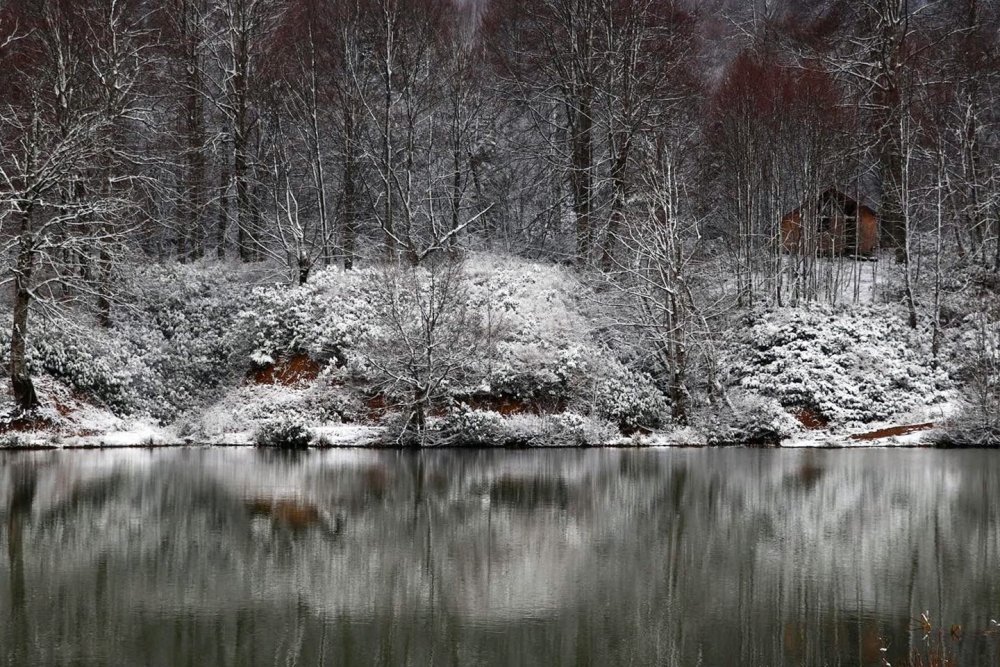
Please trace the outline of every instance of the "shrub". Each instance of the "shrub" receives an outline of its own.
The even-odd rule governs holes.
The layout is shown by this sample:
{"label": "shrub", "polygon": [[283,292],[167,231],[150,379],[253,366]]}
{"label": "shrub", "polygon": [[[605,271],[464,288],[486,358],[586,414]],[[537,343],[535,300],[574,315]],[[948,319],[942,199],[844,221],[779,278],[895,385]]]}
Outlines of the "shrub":
{"label": "shrub", "polygon": [[[443,404],[457,397],[487,394],[528,404],[543,412],[571,409],[584,413],[594,408],[597,416],[627,430],[656,427],[660,423],[665,405],[647,376],[626,372],[613,352],[593,337],[579,283],[562,268],[475,254],[464,262],[455,308],[456,318],[480,331],[485,339],[474,351],[466,336],[447,335],[448,341],[462,340],[462,344],[437,346],[451,369],[441,383],[427,382],[438,392],[431,402]],[[307,285],[256,288],[240,316],[240,326],[247,340],[245,361],[259,365],[271,363],[280,356],[306,353],[318,361],[335,355],[338,366],[346,361],[353,376],[378,384],[383,392],[399,391],[398,352],[401,322],[391,323],[383,311],[397,318],[412,311],[413,287],[425,283],[430,269],[421,266],[397,286],[398,298],[388,307],[385,272],[375,268],[346,272],[332,269],[316,272]]]}
{"label": "shrub", "polygon": [[350,357],[349,352],[373,326],[374,313],[372,305],[379,296],[373,268],[346,272],[331,269],[315,273],[308,284],[292,287],[282,285],[256,288],[251,293],[246,307],[239,315],[241,327],[247,331],[248,355],[256,364],[270,363],[280,355],[306,353],[316,360],[324,361],[333,358],[340,364],[346,361],[359,361]]}
{"label": "shrub", "polygon": [[0,435],[0,450],[5,449],[13,449],[30,447],[33,443],[27,435],[18,433],[4,433]]}
{"label": "shrub", "polygon": [[607,444],[618,438],[620,434],[614,426],[606,422],[570,412],[547,416],[543,420],[543,429],[542,436],[547,446],[595,446]]}
{"label": "shrub", "polygon": [[550,403],[557,404],[566,399],[569,389],[565,380],[549,369],[543,367],[531,370],[516,368],[510,365],[505,365],[493,372],[488,381],[490,391],[493,395],[509,397],[513,400],[536,403]]}
{"label": "shrub", "polygon": [[488,447],[506,444],[506,437],[504,419],[499,413],[493,411],[464,409],[452,413],[445,418],[436,430],[436,440],[441,444],[477,447]]}
{"label": "shrub", "polygon": [[729,359],[729,366],[738,386],[744,391],[776,399],[783,407],[808,408],[833,423],[868,422],[886,418],[920,404],[942,400],[951,382],[944,372],[935,370],[924,350],[927,346],[926,335],[908,329],[902,316],[891,308],[835,308],[816,305],[797,309],[779,309],[755,314],[747,319],[745,330]]}
{"label": "shrub", "polygon": [[130,346],[117,344],[105,337],[102,332],[88,332],[87,336],[74,332],[63,332],[56,330],[41,331],[33,338],[30,356],[31,371],[44,371],[74,388],[104,403],[114,411],[120,414],[133,412],[140,408],[138,398],[130,388],[136,368],[129,364]]}
{"label": "shrub", "polygon": [[979,445],[995,445],[1000,443],[1000,324],[987,322],[985,317],[969,317],[968,327],[960,338],[958,347],[963,353],[963,359],[956,361],[956,371],[963,382],[961,394],[962,400],[960,411],[946,425],[942,440],[948,444]]}
{"label": "shrub", "polygon": [[259,427],[254,436],[254,443],[260,447],[269,447],[281,449],[307,449],[312,441],[312,437],[308,430],[297,420],[285,418],[266,422]]}
{"label": "shrub", "polygon": [[720,410],[714,410],[705,416],[704,420],[708,434],[708,442],[713,445],[732,444],[755,446],[776,446],[801,428],[796,419],[787,413],[775,399],[744,393],[734,393],[730,398],[730,405]]}
{"label": "shrub", "polygon": [[239,267],[223,266],[173,265],[140,271],[128,295],[134,302],[134,316],[115,325],[112,333],[124,348],[130,375],[130,390],[137,400],[132,412],[144,412],[164,422],[175,419],[180,413],[204,401],[232,382],[241,369],[234,363],[245,345],[246,336],[236,317],[246,302],[254,275]]}
{"label": "shrub", "polygon": [[597,383],[596,409],[599,416],[617,425],[622,433],[631,434],[641,430],[649,430],[658,428],[665,422],[668,409],[667,400],[647,376],[632,371],[622,366],[614,377],[602,380]]}
{"label": "shrub", "polygon": [[[131,281],[123,287],[122,298],[129,303],[128,317],[116,317],[111,329],[88,327],[36,328],[30,337],[29,365],[33,373],[44,372],[86,395],[90,400],[103,403],[118,415],[146,414],[166,423],[233,381],[233,356],[246,337],[233,322],[248,290],[244,282],[249,277],[227,267],[206,267],[184,266],[137,268]],[[0,357],[9,358],[9,339],[0,342]]]}
{"label": "shrub", "polygon": [[547,417],[530,414],[515,414],[504,419],[504,445],[508,447],[519,447],[528,448],[549,446],[546,429]]}
{"label": "shrub", "polygon": [[[567,447],[596,446],[610,443],[621,436],[611,423],[570,412],[543,416],[528,414],[517,414],[506,417],[494,411],[462,409],[431,425],[424,435],[424,444],[439,446],[496,447]],[[409,441],[397,441],[393,444],[409,444]]]}

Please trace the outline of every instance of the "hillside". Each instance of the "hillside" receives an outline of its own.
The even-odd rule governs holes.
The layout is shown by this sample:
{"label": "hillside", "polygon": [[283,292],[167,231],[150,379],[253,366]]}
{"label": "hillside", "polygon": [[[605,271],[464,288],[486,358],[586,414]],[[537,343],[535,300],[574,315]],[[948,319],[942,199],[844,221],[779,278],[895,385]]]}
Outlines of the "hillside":
{"label": "hillside", "polygon": [[[903,309],[887,304],[767,306],[712,321],[713,334],[690,344],[684,414],[679,415],[654,342],[626,321],[620,290],[606,281],[562,266],[478,253],[463,260],[413,269],[377,267],[315,272],[304,286],[275,283],[265,266],[245,267],[210,263],[138,270],[109,330],[92,321],[46,328],[29,351],[43,406],[34,420],[16,419],[13,404],[6,405],[5,444],[251,443],[309,442],[315,445],[388,444],[518,446],[625,444],[865,444],[847,437],[888,427],[933,422],[938,428],[897,439],[875,439],[866,444],[910,443],[944,438],[944,425],[956,433],[963,389],[969,389],[971,365],[953,349],[970,349],[973,319],[959,321],[950,331],[938,364],[932,359],[930,331],[908,329]],[[965,402],[966,425],[975,406]]]}

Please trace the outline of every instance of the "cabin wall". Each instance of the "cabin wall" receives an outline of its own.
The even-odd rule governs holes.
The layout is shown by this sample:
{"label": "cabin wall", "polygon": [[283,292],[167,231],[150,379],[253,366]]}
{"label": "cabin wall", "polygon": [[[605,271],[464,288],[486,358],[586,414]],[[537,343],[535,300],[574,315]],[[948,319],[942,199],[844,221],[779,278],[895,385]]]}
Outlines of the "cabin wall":
{"label": "cabin wall", "polygon": [[821,255],[839,254],[844,252],[846,245],[844,236],[845,222],[842,216],[835,216],[831,218],[829,228],[823,232],[813,226],[811,234],[804,234],[801,214],[797,211],[784,215],[781,221],[782,247],[788,253],[817,252]]}
{"label": "cabin wall", "polygon": [[801,216],[796,210],[782,217],[781,224],[782,246],[785,252],[790,253],[799,252],[802,236]]}
{"label": "cabin wall", "polygon": [[871,255],[875,252],[878,242],[878,222],[876,214],[871,210],[862,206],[859,217],[859,226],[858,253],[864,255]]}
{"label": "cabin wall", "polygon": [[788,253],[796,253],[817,251],[819,255],[840,255],[852,250],[857,242],[857,255],[872,256],[878,248],[878,221],[876,213],[863,205],[859,210],[857,229],[847,223],[847,219],[842,215],[831,216],[828,229],[822,232],[818,230],[809,236],[809,248],[805,247],[806,240],[803,228],[801,211],[793,211],[785,215],[780,221],[782,245],[783,250]]}
{"label": "cabin wall", "polygon": [[819,253],[826,256],[833,255],[838,255],[843,254],[850,242],[846,237],[846,231],[847,227],[846,218],[842,215],[835,215],[830,217],[829,226],[820,233],[819,242]]}

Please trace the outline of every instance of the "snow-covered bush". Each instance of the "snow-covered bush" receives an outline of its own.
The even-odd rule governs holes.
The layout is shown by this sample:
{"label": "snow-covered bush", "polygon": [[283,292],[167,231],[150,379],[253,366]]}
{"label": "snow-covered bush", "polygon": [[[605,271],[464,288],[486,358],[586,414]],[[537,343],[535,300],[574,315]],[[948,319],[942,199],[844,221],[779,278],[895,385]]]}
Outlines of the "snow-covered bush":
{"label": "snow-covered bush", "polygon": [[544,421],[544,435],[547,446],[595,446],[607,444],[618,438],[620,434],[615,426],[607,422],[571,412],[566,412],[547,416]]}
{"label": "snow-covered bush", "polygon": [[[567,390],[565,378],[547,366],[548,358],[539,358],[540,366],[534,369],[524,368],[523,350],[518,350],[508,345],[502,345],[501,352],[505,358],[492,371],[489,377],[489,384],[495,395],[502,395],[521,400],[534,400],[546,398],[558,398],[564,396]],[[511,363],[511,357],[518,353],[522,353],[515,363]]]}
{"label": "snow-covered bush", "polygon": [[571,447],[604,445],[620,439],[620,434],[615,426],[602,420],[570,412],[549,415],[517,414],[504,418],[504,445],[510,447]]}
{"label": "snow-covered bush", "polygon": [[[613,352],[593,338],[584,299],[587,292],[566,269],[509,258],[473,254],[463,261],[461,281],[454,293],[460,294],[449,317],[463,325],[443,334],[462,343],[457,349],[436,348],[458,363],[440,383],[439,404],[485,394],[510,399],[548,411],[568,409],[597,415],[629,429],[656,426],[664,404],[649,380],[625,371]],[[392,279],[393,271],[380,267],[344,272],[333,268],[316,272],[307,285],[255,288],[239,320],[248,340],[246,362],[259,365],[272,364],[279,356],[304,353],[315,359],[345,364],[361,384],[375,385],[402,404],[412,399],[416,376],[401,384],[398,361],[410,353],[399,327],[418,326],[416,300],[426,295],[433,266],[406,270],[406,280]],[[456,335],[471,327],[477,331],[475,337]]]}
{"label": "snow-covered bush", "polygon": [[974,445],[995,445],[1000,443],[1000,322],[989,322],[984,313],[965,317],[964,326],[951,346],[953,368],[962,385],[960,410],[946,425],[943,438],[947,443]]}
{"label": "snow-covered bush", "polygon": [[211,441],[227,441],[231,437],[243,442],[248,434],[273,419],[291,419],[310,426],[325,426],[363,421],[367,415],[362,394],[342,385],[324,373],[316,382],[295,385],[246,383],[232,389],[203,411],[185,416],[187,432],[196,439]]}
{"label": "snow-covered bush", "polygon": [[[34,376],[44,373],[58,380],[92,401],[103,404],[118,414],[127,414],[140,411],[145,403],[136,391],[136,377],[150,374],[134,349],[128,342],[115,337],[114,333],[98,329],[46,327],[37,329],[29,338],[27,354],[29,369]],[[9,364],[9,332],[4,332],[0,345],[0,364]],[[42,395],[43,404],[47,397]]]}
{"label": "snow-covered bush", "polygon": [[0,450],[24,448],[30,447],[33,443],[30,437],[26,434],[14,432],[16,433],[8,433],[0,434]]}
{"label": "snow-covered bush", "polygon": [[254,441],[257,446],[284,449],[307,449],[312,441],[312,436],[308,430],[300,421],[288,418],[283,418],[266,422],[254,433]]}
{"label": "snow-covered bush", "polygon": [[334,268],[316,272],[307,284],[293,287],[282,285],[258,288],[252,291],[245,309],[240,313],[239,320],[247,332],[251,360],[258,365],[272,363],[279,355],[302,353],[321,361],[332,359],[339,364],[358,361],[352,352],[373,326],[374,314],[373,304],[382,296],[376,283],[377,271],[371,268],[346,272]]}
{"label": "snow-covered bush", "polygon": [[781,405],[776,399],[738,392],[734,392],[729,398],[729,406],[715,406],[703,416],[702,422],[709,444],[736,444],[754,446],[775,446],[801,429],[801,425]]}
{"label": "snow-covered bush", "polygon": [[835,424],[880,420],[922,404],[940,401],[951,383],[946,374],[934,368],[925,352],[928,347],[925,333],[910,331],[902,315],[892,308],[864,307],[842,308],[815,305],[810,307],[777,309],[753,314],[746,319],[744,330],[728,360],[730,373],[736,385],[743,391],[777,399],[785,408],[808,409]]}
{"label": "snow-covered bush", "polygon": [[29,355],[29,365],[32,372],[43,371],[85,394],[105,403],[111,409],[120,413],[132,412],[139,408],[140,403],[132,390],[132,380],[136,370],[130,363],[130,348],[122,346],[100,332],[89,332],[46,330],[34,337]]}
{"label": "snow-covered bush", "polygon": [[[380,391],[395,405],[404,405],[415,396],[413,382],[396,382],[407,365],[399,327],[420,323],[415,293],[434,278],[429,264],[405,273],[392,300],[386,290],[388,270],[379,266],[346,272],[332,268],[315,272],[305,286],[265,285],[261,281],[274,279],[263,266],[180,264],[134,268],[116,306],[110,330],[85,320],[72,327],[37,327],[30,338],[29,360],[34,373],[52,375],[87,400],[110,409],[119,416],[148,415],[161,422],[180,421],[191,438],[246,440],[263,423],[287,417],[310,425],[368,421],[377,410],[365,404],[373,392]],[[494,437],[495,416],[465,416],[480,422],[460,424],[454,416],[445,429],[479,443],[593,443],[619,435],[609,422],[627,431],[658,426],[667,407],[651,378],[626,369],[617,352],[594,334],[593,294],[563,267],[487,255],[469,255],[464,261],[449,320],[455,324],[434,347],[435,355],[446,354],[429,412],[481,397],[485,405],[516,403],[526,410],[542,413],[572,411],[578,418],[540,417],[531,425],[503,418],[504,435]],[[308,381],[285,387],[278,371],[294,355],[307,355],[313,362]],[[277,377],[274,387],[257,386],[257,381]],[[6,356],[6,343],[0,338],[0,356]]]}
{"label": "snow-covered bush", "polygon": [[519,414],[504,416],[494,411],[462,409],[435,424],[427,439],[435,444],[449,446],[504,447],[565,447],[596,446],[610,443],[618,439],[620,434],[614,425],[602,420],[571,412],[547,415]]}
{"label": "snow-covered bush", "polygon": [[558,403],[567,399],[575,387],[573,380],[586,369],[585,363],[580,357],[580,347],[547,347],[544,342],[533,344],[505,341],[499,345],[499,360],[489,375],[488,382],[492,392],[496,395],[505,396],[521,401]]}
{"label": "snow-covered bush", "polygon": [[130,353],[146,367],[133,369],[132,388],[143,400],[138,409],[162,421],[172,420],[181,412],[200,403],[234,381],[244,370],[237,361],[247,339],[236,318],[247,299],[249,277],[227,267],[208,268],[188,265],[176,265],[142,272],[133,288],[136,314],[116,326],[113,333],[131,348]]}
{"label": "snow-covered bush", "polygon": [[403,428],[419,431],[423,429],[428,411],[449,404],[455,387],[473,387],[481,384],[494,353],[498,332],[495,322],[491,324],[471,288],[467,272],[462,262],[451,258],[436,258],[419,266],[384,267],[375,281],[382,295],[373,302],[374,325],[363,338],[364,348],[361,353],[369,379],[379,391],[396,398],[410,418]]}
{"label": "snow-covered bush", "polygon": [[506,444],[504,417],[496,411],[462,409],[449,414],[436,429],[435,438],[440,444],[481,447],[502,446]]}
{"label": "snow-covered bush", "polygon": [[598,381],[596,391],[596,406],[598,414],[603,418],[617,425],[623,433],[630,434],[640,430],[650,430],[658,428],[666,421],[669,406],[664,396],[648,377],[621,366],[614,376]]}
{"label": "snow-covered bush", "polygon": [[[29,366],[33,373],[46,373],[68,385],[93,402],[102,403],[119,415],[149,415],[162,422],[170,421],[231,383],[241,370],[232,363],[247,338],[236,323],[236,315],[247,298],[249,276],[226,267],[177,266],[135,267],[131,281],[123,286],[121,297],[124,307],[115,310],[111,328],[106,330],[84,320],[71,326],[35,327],[29,337]],[[0,357],[8,359],[10,343],[5,335],[0,347]]]}

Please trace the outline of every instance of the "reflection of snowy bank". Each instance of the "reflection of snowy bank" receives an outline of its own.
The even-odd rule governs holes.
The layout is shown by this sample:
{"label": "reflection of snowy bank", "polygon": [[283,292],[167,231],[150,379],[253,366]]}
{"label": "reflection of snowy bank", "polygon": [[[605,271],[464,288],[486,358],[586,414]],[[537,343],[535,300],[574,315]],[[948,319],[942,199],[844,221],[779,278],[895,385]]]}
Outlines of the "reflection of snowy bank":
{"label": "reflection of snowy bank", "polygon": [[[645,581],[629,595],[663,594],[722,623],[726,611],[749,604],[776,604],[790,613],[809,601],[833,600],[842,612],[867,613],[890,605],[904,614],[911,594],[918,605],[936,602],[942,584],[957,611],[980,586],[992,587],[988,566],[998,555],[998,528],[980,495],[983,489],[1000,490],[1000,474],[978,463],[977,452],[838,453],[719,450],[424,454],[332,450],[289,459],[251,450],[177,450],[31,454],[36,497],[25,531],[26,568],[42,588],[69,586],[101,563],[116,571],[122,606],[143,598],[151,608],[163,602],[207,610],[300,600],[323,615],[377,615],[394,610],[418,615],[437,608],[470,620],[498,622],[597,603],[601,595]],[[3,466],[0,498],[9,498],[18,466]],[[313,515],[328,529],[292,523],[289,512]]]}

